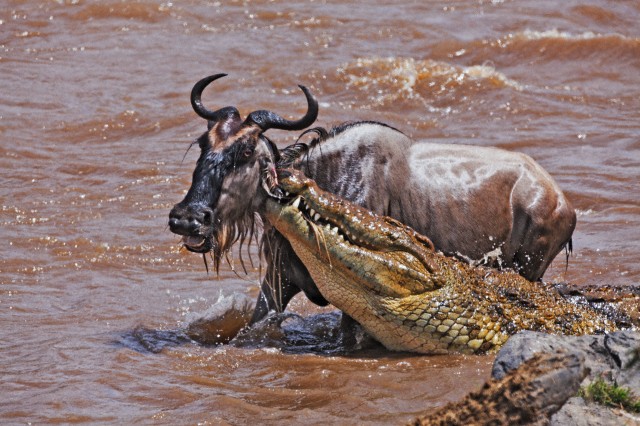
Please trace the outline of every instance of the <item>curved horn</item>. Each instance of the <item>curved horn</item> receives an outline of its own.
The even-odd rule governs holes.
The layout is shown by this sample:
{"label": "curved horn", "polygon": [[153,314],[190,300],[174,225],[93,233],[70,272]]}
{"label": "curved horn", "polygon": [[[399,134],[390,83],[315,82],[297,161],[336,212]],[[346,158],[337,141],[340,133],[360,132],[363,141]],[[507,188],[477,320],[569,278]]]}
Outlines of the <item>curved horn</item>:
{"label": "curved horn", "polygon": [[287,120],[272,112],[263,110],[251,112],[245,121],[245,124],[254,124],[264,131],[274,128],[274,129],[291,130],[301,130],[311,125],[316,120],[318,113],[318,103],[308,89],[304,86],[299,86],[307,99],[308,109],[305,115],[300,120]]}
{"label": "curved horn", "polygon": [[195,112],[201,117],[211,122],[215,122],[221,117],[220,110],[214,111],[208,109],[202,104],[201,97],[203,90],[212,82],[228,74],[220,73],[206,77],[198,81],[194,86],[191,92],[191,104]]}

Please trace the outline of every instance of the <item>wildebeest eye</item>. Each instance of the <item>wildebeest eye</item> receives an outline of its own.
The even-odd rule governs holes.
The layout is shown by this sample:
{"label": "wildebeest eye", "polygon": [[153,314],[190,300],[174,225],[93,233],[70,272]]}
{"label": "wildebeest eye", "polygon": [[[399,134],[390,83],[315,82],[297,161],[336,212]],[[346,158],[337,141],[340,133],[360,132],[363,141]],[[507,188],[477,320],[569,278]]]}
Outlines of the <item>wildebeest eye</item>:
{"label": "wildebeest eye", "polygon": [[244,149],[242,153],[243,157],[246,158],[250,157],[253,153],[254,151],[253,147],[248,147]]}

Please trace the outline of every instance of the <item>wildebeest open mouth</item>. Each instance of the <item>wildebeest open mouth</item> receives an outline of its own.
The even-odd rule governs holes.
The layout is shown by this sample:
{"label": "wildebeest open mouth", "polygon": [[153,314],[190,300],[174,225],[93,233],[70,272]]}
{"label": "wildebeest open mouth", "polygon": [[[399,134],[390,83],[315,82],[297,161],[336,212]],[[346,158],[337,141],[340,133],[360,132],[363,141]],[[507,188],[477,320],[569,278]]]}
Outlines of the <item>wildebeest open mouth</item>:
{"label": "wildebeest open mouth", "polygon": [[212,247],[212,242],[211,237],[198,235],[191,236],[183,236],[182,241],[185,248],[190,251],[198,253],[205,253],[210,251]]}

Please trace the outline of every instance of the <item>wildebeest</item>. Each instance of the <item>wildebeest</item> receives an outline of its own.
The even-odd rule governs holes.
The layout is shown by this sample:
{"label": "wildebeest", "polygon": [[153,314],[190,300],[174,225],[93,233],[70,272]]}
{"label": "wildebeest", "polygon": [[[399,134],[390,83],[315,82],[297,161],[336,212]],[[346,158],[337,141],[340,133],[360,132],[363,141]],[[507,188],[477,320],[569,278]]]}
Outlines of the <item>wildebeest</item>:
{"label": "wildebeest", "polygon": [[[318,136],[310,143],[297,143],[280,150],[264,133],[273,128],[295,131],[309,127],[317,118],[318,104],[306,87],[300,86],[307,100],[308,110],[300,120],[289,121],[269,111],[253,111],[244,121],[234,106],[209,111],[201,102],[202,92],[207,85],[226,74],[218,74],[201,79],[192,89],[191,102],[195,112],[208,121],[208,130],[198,140],[201,152],[194,171],[191,186],[183,200],[170,211],[169,225],[172,232],[183,236],[183,244],[188,250],[200,253],[211,252],[217,267],[221,258],[237,240],[242,241],[256,231],[256,214],[265,194],[275,188],[275,166],[284,165],[300,169],[323,189],[361,205],[379,214],[393,217],[429,237],[438,250],[470,261],[514,269],[531,281],[539,280],[555,256],[565,247],[569,250],[576,221],[575,211],[551,176],[529,156],[496,148],[414,142],[399,130],[378,122],[347,122],[328,131],[321,128],[306,130]],[[262,245],[267,267],[252,323],[262,318],[272,309],[283,310],[294,295],[302,290],[311,301],[319,305],[327,304],[305,268],[284,238],[271,227],[264,229]]]}

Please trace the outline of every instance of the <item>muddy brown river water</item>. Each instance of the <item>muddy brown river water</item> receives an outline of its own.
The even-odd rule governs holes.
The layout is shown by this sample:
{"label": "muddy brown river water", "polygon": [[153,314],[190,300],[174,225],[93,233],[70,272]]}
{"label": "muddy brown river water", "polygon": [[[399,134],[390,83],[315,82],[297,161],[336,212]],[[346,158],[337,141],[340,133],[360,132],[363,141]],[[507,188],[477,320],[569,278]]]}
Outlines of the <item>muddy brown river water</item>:
{"label": "muddy brown river water", "polygon": [[[212,107],[235,105],[244,113],[266,108],[294,118],[306,108],[296,84],[307,84],[320,101],[319,124],[327,127],[345,120],[368,119],[383,121],[426,143],[466,143],[504,148],[529,153],[553,175],[578,210],[578,223],[568,267],[559,255],[544,279],[581,285],[631,286],[640,282],[640,3],[636,1],[407,1],[403,2],[277,1],[102,1],[64,0],[43,2],[4,0],[0,16],[0,423],[213,424],[399,424],[477,389],[489,375],[492,357],[416,356],[373,349],[343,355],[327,347],[337,315],[330,309],[318,310],[299,297],[291,308],[305,318],[290,318],[286,345],[273,335],[248,347],[209,347],[189,341],[180,330],[213,308],[219,298],[236,292],[256,296],[260,269],[237,275],[226,265],[218,276],[206,272],[200,256],[181,250],[179,238],[167,230],[168,212],[188,188],[197,153],[186,148],[207,126],[188,105],[192,83],[206,75],[224,71],[230,75],[205,91],[204,102]],[[292,135],[274,130],[268,134],[282,145],[293,142]]]}

